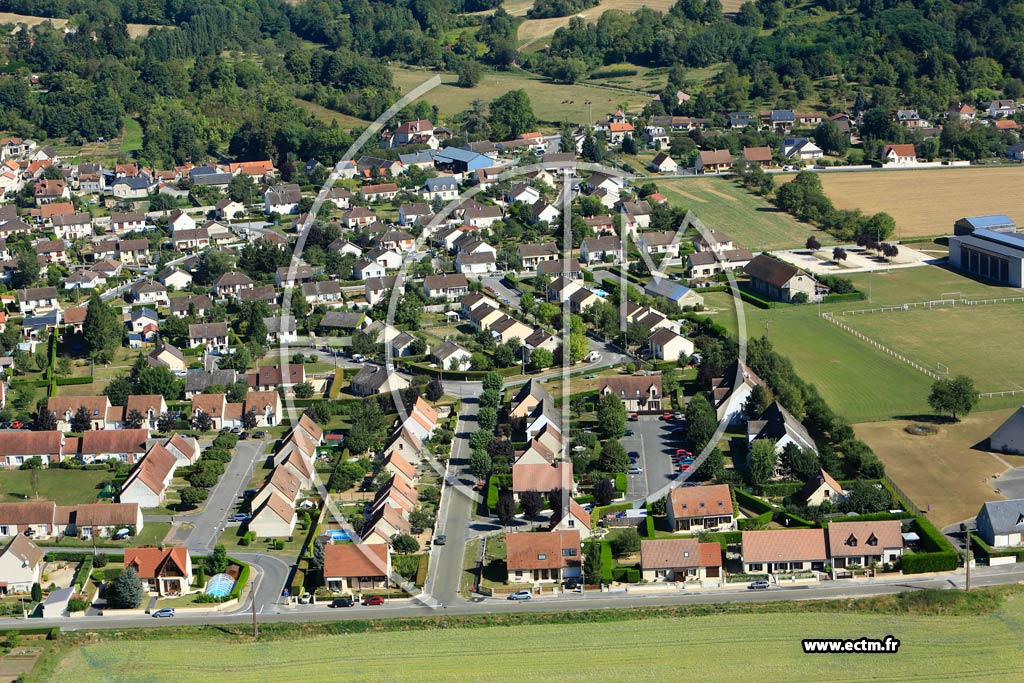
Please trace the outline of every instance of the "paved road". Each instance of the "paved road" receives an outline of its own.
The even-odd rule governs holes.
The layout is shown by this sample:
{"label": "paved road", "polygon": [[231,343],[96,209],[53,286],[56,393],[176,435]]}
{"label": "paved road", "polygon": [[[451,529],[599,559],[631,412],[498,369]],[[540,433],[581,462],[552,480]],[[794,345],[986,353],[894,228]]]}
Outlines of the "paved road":
{"label": "paved road", "polygon": [[192,554],[207,554],[212,552],[218,538],[227,524],[227,517],[234,512],[257,463],[265,459],[265,450],[269,441],[265,440],[238,441],[235,455],[228,464],[226,470],[212,491],[202,511],[194,515],[185,515],[176,517],[176,521],[184,521],[194,527],[189,530],[183,529],[181,534],[188,535],[177,542],[184,542]]}
{"label": "paved road", "polygon": [[[397,601],[378,607],[356,607],[348,609],[329,609],[325,605],[285,607],[276,600],[256,606],[263,621],[303,622],[374,618],[399,618],[483,614],[501,612],[540,612],[563,611],[739,602],[772,602],[790,600],[833,599],[875,596],[925,589],[958,589],[964,586],[964,572],[960,571],[920,578],[906,577],[876,580],[863,583],[838,581],[809,586],[774,588],[764,591],[731,590],[681,591],[677,594],[594,593],[565,595],[560,597],[517,602],[501,599],[461,600],[443,601],[446,608],[441,610],[410,600]],[[59,618],[40,620],[0,619],[0,628],[36,627],[41,624],[58,625],[67,630],[99,629],[228,623],[247,623],[252,620],[247,603],[233,613],[205,615],[181,615],[167,621],[150,617],[85,617],[72,620]],[[1024,564],[1004,567],[979,567],[972,572],[972,586],[978,587],[1016,583],[1024,579]]]}
{"label": "paved road", "polygon": [[[514,309],[520,308],[520,295],[510,288],[501,283],[503,276],[487,276],[481,279],[484,285],[493,289],[498,297],[508,299],[510,303],[508,305]],[[486,292],[489,296],[493,296],[490,292]]]}
{"label": "paved road", "polygon": [[458,483],[454,486],[444,485],[435,534],[445,534],[447,538],[444,546],[433,546],[424,592],[444,604],[454,604],[459,600],[458,593],[466,544],[471,532],[470,526],[476,503],[466,482],[473,481],[467,474],[470,451],[468,440],[469,434],[477,430],[476,417],[479,405],[476,398],[469,398],[463,402],[446,474]]}

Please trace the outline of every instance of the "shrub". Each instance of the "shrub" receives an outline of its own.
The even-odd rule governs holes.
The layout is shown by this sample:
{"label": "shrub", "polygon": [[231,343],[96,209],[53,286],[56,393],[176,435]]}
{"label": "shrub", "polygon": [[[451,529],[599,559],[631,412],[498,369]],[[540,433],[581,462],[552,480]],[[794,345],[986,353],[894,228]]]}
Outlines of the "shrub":
{"label": "shrub", "polygon": [[628,487],[628,483],[627,476],[623,473],[620,472],[615,475],[615,488],[617,492],[621,493],[625,493]]}
{"label": "shrub", "polygon": [[106,591],[106,597],[108,605],[116,609],[133,609],[140,606],[145,595],[144,585],[133,567],[127,567],[112,583]]}
{"label": "shrub", "polygon": [[198,604],[218,603],[227,599],[227,596],[219,596],[203,593],[195,596],[194,602]]}
{"label": "shrub", "polygon": [[612,583],[613,557],[612,550],[610,545],[610,543],[601,541],[601,557],[602,583],[608,584]]}
{"label": "shrub", "polygon": [[625,583],[639,583],[641,579],[641,571],[635,568],[617,567],[612,570],[612,579],[615,581]]}
{"label": "shrub", "polygon": [[284,549],[285,545],[285,541],[282,539],[276,539],[274,542],[274,548],[279,551]]}
{"label": "shrub", "polygon": [[67,608],[69,612],[79,612],[87,610],[90,606],[89,602],[85,597],[75,596],[69,600]]}
{"label": "shrub", "polygon": [[106,554],[97,554],[93,559],[93,566],[96,568],[104,568],[108,563],[108,558]]}

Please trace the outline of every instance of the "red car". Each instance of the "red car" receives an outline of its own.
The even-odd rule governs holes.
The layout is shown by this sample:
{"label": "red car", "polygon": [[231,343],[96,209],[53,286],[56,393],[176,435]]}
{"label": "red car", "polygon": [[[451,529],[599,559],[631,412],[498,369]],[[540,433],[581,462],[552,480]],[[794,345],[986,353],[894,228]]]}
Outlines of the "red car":
{"label": "red car", "polygon": [[23,423],[19,420],[13,420],[10,425],[11,429],[20,429],[23,427]]}
{"label": "red car", "polygon": [[678,472],[683,472],[687,471],[692,468],[690,464],[680,464],[678,468]]}
{"label": "red car", "polygon": [[639,417],[638,413],[630,413],[628,417],[629,422],[630,421],[638,421]]}
{"label": "red car", "polygon": [[384,605],[385,601],[384,597],[380,596],[371,596],[364,599],[362,604],[365,606],[371,606]]}
{"label": "red car", "polygon": [[677,456],[681,455],[692,456],[692,453],[685,449],[680,449],[675,450],[675,455]]}
{"label": "red car", "polygon": [[667,421],[672,419],[672,413],[668,412],[664,412],[661,417],[661,419]]}

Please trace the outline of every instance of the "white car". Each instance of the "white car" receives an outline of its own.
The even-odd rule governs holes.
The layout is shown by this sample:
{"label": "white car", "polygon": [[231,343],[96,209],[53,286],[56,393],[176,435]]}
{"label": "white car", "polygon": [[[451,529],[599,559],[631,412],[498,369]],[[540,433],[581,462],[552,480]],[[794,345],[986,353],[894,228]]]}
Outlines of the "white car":
{"label": "white car", "polygon": [[642,467],[636,466],[635,466],[628,468],[627,473],[632,475],[636,474],[640,474],[644,471]]}

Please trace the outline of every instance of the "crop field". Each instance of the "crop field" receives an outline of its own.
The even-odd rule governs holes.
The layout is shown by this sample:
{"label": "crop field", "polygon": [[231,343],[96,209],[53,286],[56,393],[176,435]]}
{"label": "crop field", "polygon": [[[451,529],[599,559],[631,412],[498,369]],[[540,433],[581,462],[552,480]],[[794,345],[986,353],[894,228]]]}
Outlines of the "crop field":
{"label": "crop field", "polygon": [[1024,456],[995,455],[981,450],[990,434],[1004,422],[1015,409],[1011,408],[970,414],[959,422],[935,425],[939,432],[929,435],[912,435],[904,430],[911,421],[899,420],[855,425],[856,435],[869,444],[885,464],[887,473],[920,508],[929,509],[928,516],[940,529],[976,515],[983,502],[1005,498],[993,490],[992,479],[1007,470],[1006,463],[1015,467],[1024,466]]}
{"label": "crop field", "polygon": [[[443,115],[450,115],[470,109],[472,101],[479,99],[488,102],[512,90],[520,88],[528,91],[535,114],[539,120],[554,123],[562,121],[588,121],[591,101],[595,121],[622,106],[629,108],[638,108],[650,100],[648,95],[586,85],[561,85],[521,72],[515,73],[490,72],[485,74],[479,85],[471,89],[455,86],[457,78],[454,74],[440,74],[443,84],[427,92],[422,99],[438,108]],[[394,82],[404,93],[432,77],[434,72],[393,67]]]}
{"label": "crop field", "polygon": [[972,376],[980,393],[1024,389],[1024,369],[1007,354],[1014,354],[1019,342],[1019,324],[1024,318],[1024,304],[1008,304],[924,308],[905,311],[848,316],[841,319],[847,325],[908,358],[934,371],[948,372],[950,376],[964,374]]}
{"label": "crop field", "polygon": [[896,219],[896,238],[904,238],[912,236],[950,234],[955,220],[965,216],[1001,213],[1006,214],[1019,223],[1024,222],[1024,195],[1018,190],[1024,178],[1024,168],[1012,167],[993,168],[961,168],[872,172],[820,173],[824,189],[836,207],[843,209],[859,209],[868,213],[886,211]]}
{"label": "crop field", "polygon": [[727,178],[708,178],[664,180],[653,179],[660,191],[667,196],[672,205],[690,209],[709,228],[725,232],[734,238],[737,246],[747,247],[756,252],[784,248],[803,247],[809,235],[814,234],[822,244],[834,244],[835,240],[828,234],[808,224],[800,222],[787,213],[777,209],[762,198],[750,193]]}
{"label": "crop field", "polygon": [[[255,669],[261,682],[293,681],[299,669],[303,681],[409,681],[420,683],[459,681],[534,681],[627,680],[640,682],[678,680],[682,671],[700,672],[702,682],[749,680],[751,659],[736,653],[756,651],[758,680],[812,681],[831,676],[847,680],[875,680],[881,670],[885,681],[948,681],[953,671],[957,680],[983,679],[988,683],[1020,680],[1019,631],[1024,625],[1024,599],[1014,595],[990,614],[962,616],[915,616],[845,612],[736,614],[561,625],[545,624],[438,629],[305,637],[236,645],[217,638],[187,640],[153,637],[126,644],[115,639],[83,643],[69,650],[48,680],[107,683],[143,680],[153,683],[252,681]],[[804,655],[800,642],[805,638],[885,638],[888,634],[901,640],[898,655]],[[335,662],[324,653],[343,653]]]}

